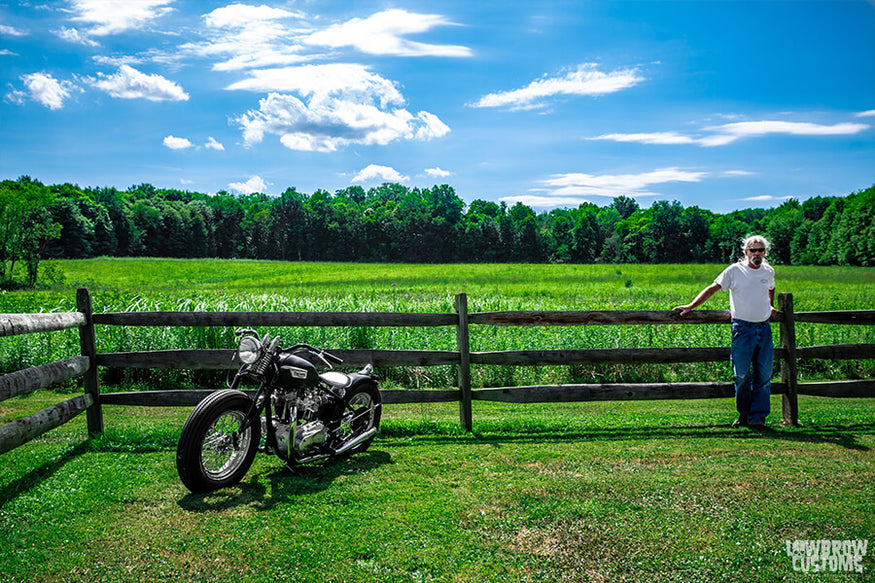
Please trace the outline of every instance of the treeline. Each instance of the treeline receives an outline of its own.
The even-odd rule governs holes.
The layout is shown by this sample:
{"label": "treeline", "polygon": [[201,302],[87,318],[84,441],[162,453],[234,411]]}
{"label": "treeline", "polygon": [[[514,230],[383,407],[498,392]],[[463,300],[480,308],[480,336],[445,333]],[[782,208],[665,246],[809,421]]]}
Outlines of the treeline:
{"label": "treeline", "polygon": [[[801,202],[792,199],[773,209],[746,209],[722,215],[676,202],[657,201],[644,210],[631,197],[619,196],[605,206],[586,203],[576,208],[537,213],[521,202],[511,206],[476,199],[467,206],[448,184],[421,189],[390,183],[366,190],[356,185],[331,193],[320,189],[309,196],[290,187],[278,197],[261,194],[235,196],[223,191],[213,195],[140,185],[122,191],[115,188],[83,188],[70,184],[46,186],[28,177],[0,182],[0,262],[5,270],[8,261],[111,256],[250,258],[284,260],[443,263],[464,262],[651,263],[728,262],[737,256],[739,239],[752,232],[764,234],[773,244],[770,261],[785,264],[875,265],[875,186],[843,197],[813,197]],[[30,231],[18,244],[14,237]]]}

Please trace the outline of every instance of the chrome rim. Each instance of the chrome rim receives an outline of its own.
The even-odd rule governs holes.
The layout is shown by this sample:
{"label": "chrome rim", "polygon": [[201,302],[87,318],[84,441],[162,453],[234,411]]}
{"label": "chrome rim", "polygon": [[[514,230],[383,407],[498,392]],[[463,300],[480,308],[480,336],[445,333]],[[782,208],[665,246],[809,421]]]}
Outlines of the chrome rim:
{"label": "chrome rim", "polygon": [[201,454],[203,469],[207,477],[213,480],[221,480],[226,478],[239,468],[246,456],[252,437],[252,431],[251,427],[242,434],[236,433],[245,420],[245,414],[239,410],[232,410],[224,413],[217,418],[208,431],[203,442]]}

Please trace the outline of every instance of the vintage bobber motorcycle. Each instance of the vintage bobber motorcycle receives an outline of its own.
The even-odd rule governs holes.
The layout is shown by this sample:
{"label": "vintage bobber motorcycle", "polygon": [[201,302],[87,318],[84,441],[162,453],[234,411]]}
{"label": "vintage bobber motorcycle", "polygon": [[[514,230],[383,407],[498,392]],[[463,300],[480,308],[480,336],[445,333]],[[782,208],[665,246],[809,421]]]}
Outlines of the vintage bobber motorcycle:
{"label": "vintage bobber motorcycle", "polygon": [[[177,448],[177,468],[181,480],[190,491],[201,494],[238,483],[249,469],[258,450],[274,453],[290,467],[315,460],[344,458],[367,449],[377,432],[381,416],[381,396],[370,364],[355,374],[330,370],[320,373],[315,363],[331,369],[331,363],[340,364],[342,359],[307,344],[298,344],[287,349],[280,348],[280,337],[260,336],[256,331],[248,329],[236,332],[239,339],[237,357],[242,364],[226,390],[213,393],[198,404],[183,426]],[[238,389],[242,384],[257,384],[254,397]]]}

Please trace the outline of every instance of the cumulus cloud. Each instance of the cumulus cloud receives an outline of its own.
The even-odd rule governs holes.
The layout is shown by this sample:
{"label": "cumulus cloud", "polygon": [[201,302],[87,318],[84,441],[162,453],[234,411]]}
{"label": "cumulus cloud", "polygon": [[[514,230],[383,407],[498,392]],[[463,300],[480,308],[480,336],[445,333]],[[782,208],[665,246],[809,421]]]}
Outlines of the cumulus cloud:
{"label": "cumulus cloud", "polygon": [[304,39],[305,44],[329,47],[333,49],[351,47],[365,53],[377,55],[412,56],[468,57],[473,54],[468,47],[453,45],[439,45],[417,42],[406,39],[405,35],[427,32],[436,27],[454,24],[440,15],[412,13],[402,9],[390,9],[372,15],[366,19],[355,18],[343,23],[330,26],[325,29],[314,32]]}
{"label": "cumulus cloud", "polygon": [[[52,75],[43,73],[33,73],[20,77],[33,99],[46,107],[53,110],[57,110],[63,108],[64,102],[70,95],[70,93],[74,86],[71,83],[55,79]],[[21,97],[21,92],[17,94]]]}
{"label": "cumulus cloud", "polygon": [[168,148],[175,150],[179,150],[191,148],[193,145],[188,139],[184,138],[176,137],[172,135],[168,135],[168,136],[164,138],[163,143]]}
{"label": "cumulus cloud", "polygon": [[262,141],[266,133],[279,136],[281,143],[289,149],[307,151],[330,152],[351,144],[384,145],[400,139],[427,140],[445,135],[450,129],[436,116],[428,112],[420,112],[415,115],[403,108],[404,100],[394,83],[371,72],[364,66],[353,64],[312,65],[276,70],[254,71],[248,79],[233,84],[228,88],[261,91],[272,89],[294,93],[299,96],[271,91],[266,98],[260,99],[258,110],[250,110],[235,119],[243,131],[245,143],[251,145]]}
{"label": "cumulus cloud", "polygon": [[72,20],[90,25],[87,34],[97,36],[105,36],[142,28],[152,21],[173,11],[168,5],[173,3],[173,0],[70,0],[73,14]]}
{"label": "cumulus cloud", "polygon": [[452,174],[450,171],[444,170],[439,167],[434,167],[436,168],[431,168],[425,169],[425,173],[430,177],[435,178],[444,178],[448,177]]}
{"label": "cumulus cloud", "polygon": [[63,40],[77,44],[94,47],[99,46],[99,43],[79,33],[79,29],[62,27],[58,31],[54,31],[56,35]]}
{"label": "cumulus cloud", "polygon": [[409,177],[401,174],[391,167],[370,164],[353,177],[350,183],[364,183],[377,180],[384,182],[395,182],[395,183],[408,181]]}
{"label": "cumulus cloud", "polygon": [[216,140],[211,136],[210,136],[204,147],[215,150],[222,151],[225,149],[222,143],[221,143]]}
{"label": "cumulus cloud", "polygon": [[871,110],[869,110],[857,113],[856,116],[859,117],[871,117],[875,116],[875,109]]}
{"label": "cumulus cloud", "polygon": [[828,125],[805,122],[797,122],[764,120],[754,121],[736,122],[704,128],[706,133],[698,135],[689,135],[675,132],[635,133],[614,133],[602,135],[587,139],[665,145],[682,145],[689,144],[709,147],[726,145],[743,138],[765,136],[775,134],[802,136],[823,136],[852,135],[868,129],[869,125],[858,123],[840,123]]}
{"label": "cumulus cloud", "polygon": [[105,91],[113,97],[128,99],[142,98],[152,101],[185,101],[189,99],[189,95],[177,84],[158,74],[147,75],[127,65],[121,65],[115,75],[108,75],[99,74],[99,79],[91,80],[94,86]]}
{"label": "cumulus cloud", "polygon": [[265,193],[269,185],[260,176],[252,176],[245,182],[230,183],[228,187],[230,191],[240,194]]}
{"label": "cumulus cloud", "polygon": [[471,106],[480,108],[487,107],[502,107],[512,109],[531,109],[545,106],[549,98],[562,95],[580,95],[599,96],[627,89],[645,80],[635,68],[623,69],[605,73],[598,70],[596,64],[584,63],[560,76],[554,77],[544,76],[519,89],[509,91],[487,94]]}

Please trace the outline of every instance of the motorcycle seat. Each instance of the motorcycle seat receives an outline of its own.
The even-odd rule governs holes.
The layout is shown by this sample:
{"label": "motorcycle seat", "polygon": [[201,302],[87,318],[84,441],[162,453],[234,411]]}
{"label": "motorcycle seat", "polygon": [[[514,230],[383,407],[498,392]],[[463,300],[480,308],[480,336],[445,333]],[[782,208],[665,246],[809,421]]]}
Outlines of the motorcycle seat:
{"label": "motorcycle seat", "polygon": [[343,389],[347,387],[351,384],[351,379],[348,374],[337,371],[329,371],[320,374],[320,379],[335,389]]}

